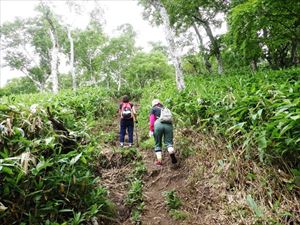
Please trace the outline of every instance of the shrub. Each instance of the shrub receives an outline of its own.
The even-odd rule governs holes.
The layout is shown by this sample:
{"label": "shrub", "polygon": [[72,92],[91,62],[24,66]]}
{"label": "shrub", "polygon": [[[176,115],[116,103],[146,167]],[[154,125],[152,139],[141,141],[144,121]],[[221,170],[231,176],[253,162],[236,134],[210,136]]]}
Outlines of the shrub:
{"label": "shrub", "polygon": [[[252,157],[257,157],[262,161],[276,161],[281,158],[295,166],[299,162],[300,152],[300,83],[300,69],[289,69],[291,70],[273,71],[265,71],[254,74],[246,73],[232,73],[225,76],[197,77],[188,77],[186,81],[187,87],[183,92],[177,92],[175,84],[169,81],[162,82],[145,90],[141,103],[142,107],[139,121],[147,121],[147,123],[140,124],[147,131],[148,117],[152,99],[157,97],[167,106],[171,109],[175,119],[175,125],[185,127],[193,127],[197,130],[206,132],[208,131],[220,134],[226,137],[231,145],[240,145],[247,150],[247,156]],[[258,151],[251,151],[256,148]]]}
{"label": "shrub", "polygon": [[[113,215],[113,207],[108,199],[106,190],[98,184],[97,180],[91,172],[90,163],[95,146],[89,139],[89,132],[94,124],[94,120],[111,116],[116,107],[108,97],[105,91],[95,88],[84,88],[75,92],[65,91],[55,95],[48,93],[24,95],[3,98],[0,107],[0,144],[1,148],[0,159],[0,181],[1,185],[0,194],[1,202],[6,208],[0,215],[0,224],[39,224],[41,220],[49,224],[61,223],[76,224],[80,221],[84,221],[99,213],[109,216]],[[46,111],[49,106],[51,115]]]}

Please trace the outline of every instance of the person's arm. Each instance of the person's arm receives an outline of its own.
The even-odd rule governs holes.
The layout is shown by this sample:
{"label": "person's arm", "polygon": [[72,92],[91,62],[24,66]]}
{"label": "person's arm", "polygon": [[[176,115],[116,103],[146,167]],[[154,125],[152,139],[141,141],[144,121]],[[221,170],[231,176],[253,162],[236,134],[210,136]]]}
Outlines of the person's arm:
{"label": "person's arm", "polygon": [[151,113],[149,117],[149,123],[150,121],[149,126],[149,136],[152,137],[154,133],[154,126],[155,118],[156,118],[155,114]]}
{"label": "person's arm", "polygon": [[155,114],[153,114],[151,113],[149,117],[150,124],[149,128],[151,132],[154,132],[154,126],[155,118]]}

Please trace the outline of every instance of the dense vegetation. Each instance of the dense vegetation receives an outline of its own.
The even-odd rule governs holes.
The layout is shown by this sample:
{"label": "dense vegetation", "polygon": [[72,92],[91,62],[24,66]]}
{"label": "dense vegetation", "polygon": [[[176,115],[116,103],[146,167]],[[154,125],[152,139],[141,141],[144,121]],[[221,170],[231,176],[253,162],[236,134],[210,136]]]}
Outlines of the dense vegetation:
{"label": "dense vegetation", "polygon": [[110,100],[105,91],[98,88],[86,88],[76,92],[65,92],[56,96],[49,94],[27,95],[2,99],[0,112],[1,128],[0,138],[1,152],[0,166],[1,170],[0,182],[4,185],[0,192],[1,202],[8,209],[0,215],[1,224],[37,224],[42,220],[46,224],[50,224],[66,222],[70,224],[78,224],[86,219],[100,212],[105,215],[113,216],[113,208],[106,196],[106,190],[97,184],[97,179],[93,173],[91,159],[98,151],[98,143],[91,134],[91,130],[95,125],[95,120],[101,118],[103,121],[115,111],[115,105],[109,104]]}
{"label": "dense vegetation", "polygon": [[[214,178],[211,184],[205,179],[204,171],[212,169],[221,174],[221,180],[226,179],[226,198],[231,195],[238,199],[240,194],[244,195],[243,199],[234,206],[225,202],[225,207],[232,221],[245,221],[250,224],[282,224],[297,223],[299,218],[297,202],[299,198],[300,173],[299,166],[300,153],[299,144],[300,137],[299,104],[299,84],[300,72],[298,68],[293,70],[271,71],[264,71],[259,73],[237,72],[221,77],[217,76],[189,76],[186,80],[187,88],[181,92],[176,92],[176,85],[168,80],[152,86],[145,90],[141,103],[140,120],[143,127],[145,142],[144,149],[148,146],[147,132],[148,128],[148,117],[152,99],[159,98],[165,105],[171,109],[175,119],[176,131],[175,146],[181,159],[194,159],[191,169],[195,170],[194,179],[201,183],[202,187],[208,182],[210,191],[216,184]],[[169,215],[173,218],[186,218],[186,212],[176,212],[172,208]],[[214,177],[214,173],[210,171],[208,177]],[[190,194],[195,197],[203,195],[202,194]],[[245,200],[248,209],[242,206]]]}
{"label": "dense vegetation", "polygon": [[[35,17],[3,23],[0,29],[4,65],[23,73],[24,77],[12,79],[0,92],[0,224],[88,224],[95,216],[108,223],[112,222],[118,213],[108,194],[110,190],[104,187],[97,168],[101,163],[111,164],[101,150],[108,149],[115,154],[115,144],[118,135],[114,129],[117,125],[116,115],[119,97],[127,93],[139,107],[138,124],[142,150],[153,148],[153,143],[148,138],[148,117],[152,98],[158,98],[173,112],[176,131],[178,153],[182,160],[200,153],[191,147],[193,138],[198,141],[197,135],[204,135],[210,141],[220,140],[226,148],[214,166],[224,167],[228,162],[228,185],[231,192],[241,176],[246,176],[245,182],[240,184],[247,195],[244,200],[253,212],[257,224],[281,224],[287,221],[300,222],[296,207],[291,207],[289,201],[299,201],[300,169],[300,71],[299,67],[300,35],[300,2],[295,0],[285,1],[263,0],[234,0],[230,1],[216,0],[138,0],[139,4],[144,10],[144,17],[154,25],[163,25],[167,34],[167,46],[157,43],[151,43],[152,49],[148,53],[135,46],[136,34],[131,24],[125,24],[118,26],[115,37],[111,37],[104,32],[104,23],[100,17],[102,10],[97,3],[89,15],[89,24],[84,28],[75,28],[64,18],[55,14],[55,8],[45,2],[37,4]],[[139,224],[144,207],[143,192],[143,176],[147,169],[142,162],[143,158],[135,147],[120,152],[116,165],[133,162],[132,173],[126,174],[128,192],[124,204],[130,208],[131,221]],[[181,210],[183,203],[174,189],[163,193],[172,218],[184,220],[189,215]],[[69,13],[81,14],[80,4],[75,1],[67,1]],[[255,203],[260,199],[270,208],[269,215],[262,218],[263,210]],[[219,36],[214,33],[225,22],[229,30]],[[240,174],[236,171],[248,162],[253,162],[257,170],[250,165]],[[65,62],[70,71],[61,72],[58,65]],[[238,206],[235,210],[244,217],[250,216]],[[255,181],[262,192],[258,194],[253,191]],[[269,196],[259,198],[259,194]]]}
{"label": "dense vegetation", "polygon": [[[212,132],[215,134],[220,134],[228,140],[228,148],[235,146],[240,146],[246,150],[246,157],[251,157],[258,158],[262,161],[278,161],[282,158],[293,166],[298,166],[300,154],[299,143],[300,117],[299,113],[300,87],[300,72],[299,69],[275,71],[266,71],[254,74],[238,72],[221,77],[212,76],[210,77],[196,77],[190,76],[187,80],[187,90],[173,94],[176,90],[174,83],[166,82],[155,85],[148,89],[144,99],[140,104],[144,106],[142,114],[146,120],[151,100],[155,97],[162,99],[165,104],[172,109],[175,114],[177,119],[176,124],[183,127],[189,126],[200,132]],[[163,93],[158,90],[165,90]]]}
{"label": "dense vegetation", "polygon": [[[2,98],[1,113],[1,145],[3,149],[1,153],[1,182],[5,184],[5,188],[1,189],[2,202],[8,209],[0,216],[3,223],[27,222],[34,223],[40,219],[44,219],[48,223],[68,221],[76,224],[99,213],[109,216],[113,216],[113,207],[106,196],[106,190],[98,186],[96,177],[92,174],[93,168],[92,158],[101,148],[99,137],[93,135],[93,130],[97,124],[97,120],[102,120],[102,127],[106,120],[111,120],[116,110],[115,100],[108,96],[114,96],[114,93],[100,88],[83,88],[75,92],[69,91],[62,92],[58,95],[46,94],[21,95],[13,97]],[[290,184],[290,188],[297,188],[299,153],[299,129],[300,123],[299,108],[299,69],[276,71],[266,71],[250,75],[242,72],[221,77],[215,76],[208,77],[198,76],[190,76],[186,78],[187,88],[182,92],[176,92],[176,85],[171,79],[145,88],[142,97],[139,118],[145,137],[148,125],[147,120],[151,99],[158,97],[173,111],[177,128],[189,127],[198,132],[224,136],[228,149],[241,148],[245,150],[244,159],[256,159],[269,164],[277,165],[284,169],[293,168],[294,180]],[[139,92],[131,91],[132,95],[140,96]],[[131,185],[141,185],[139,180]]]}

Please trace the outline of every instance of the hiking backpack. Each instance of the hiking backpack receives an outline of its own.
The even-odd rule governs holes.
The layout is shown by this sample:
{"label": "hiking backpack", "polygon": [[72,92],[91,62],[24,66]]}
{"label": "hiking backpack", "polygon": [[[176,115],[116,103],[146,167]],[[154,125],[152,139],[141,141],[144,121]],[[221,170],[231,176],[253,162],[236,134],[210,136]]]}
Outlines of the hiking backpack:
{"label": "hiking backpack", "polygon": [[172,114],[170,110],[166,107],[165,107],[161,109],[161,113],[160,118],[159,118],[162,123],[172,123]]}
{"label": "hiking backpack", "polygon": [[131,119],[132,117],[132,108],[130,103],[129,102],[127,103],[122,103],[121,114],[124,120],[125,119]]}

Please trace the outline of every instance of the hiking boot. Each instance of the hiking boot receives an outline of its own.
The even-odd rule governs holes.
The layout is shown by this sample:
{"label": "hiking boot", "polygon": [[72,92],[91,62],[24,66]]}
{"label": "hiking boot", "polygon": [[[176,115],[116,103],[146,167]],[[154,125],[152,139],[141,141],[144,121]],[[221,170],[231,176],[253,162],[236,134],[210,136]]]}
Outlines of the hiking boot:
{"label": "hiking boot", "polygon": [[154,163],[158,166],[162,166],[162,161],[158,160]]}
{"label": "hiking boot", "polygon": [[128,146],[131,147],[134,145],[131,143],[130,142]]}
{"label": "hiking boot", "polygon": [[172,164],[176,164],[177,162],[177,161],[176,157],[174,153],[170,154]]}

